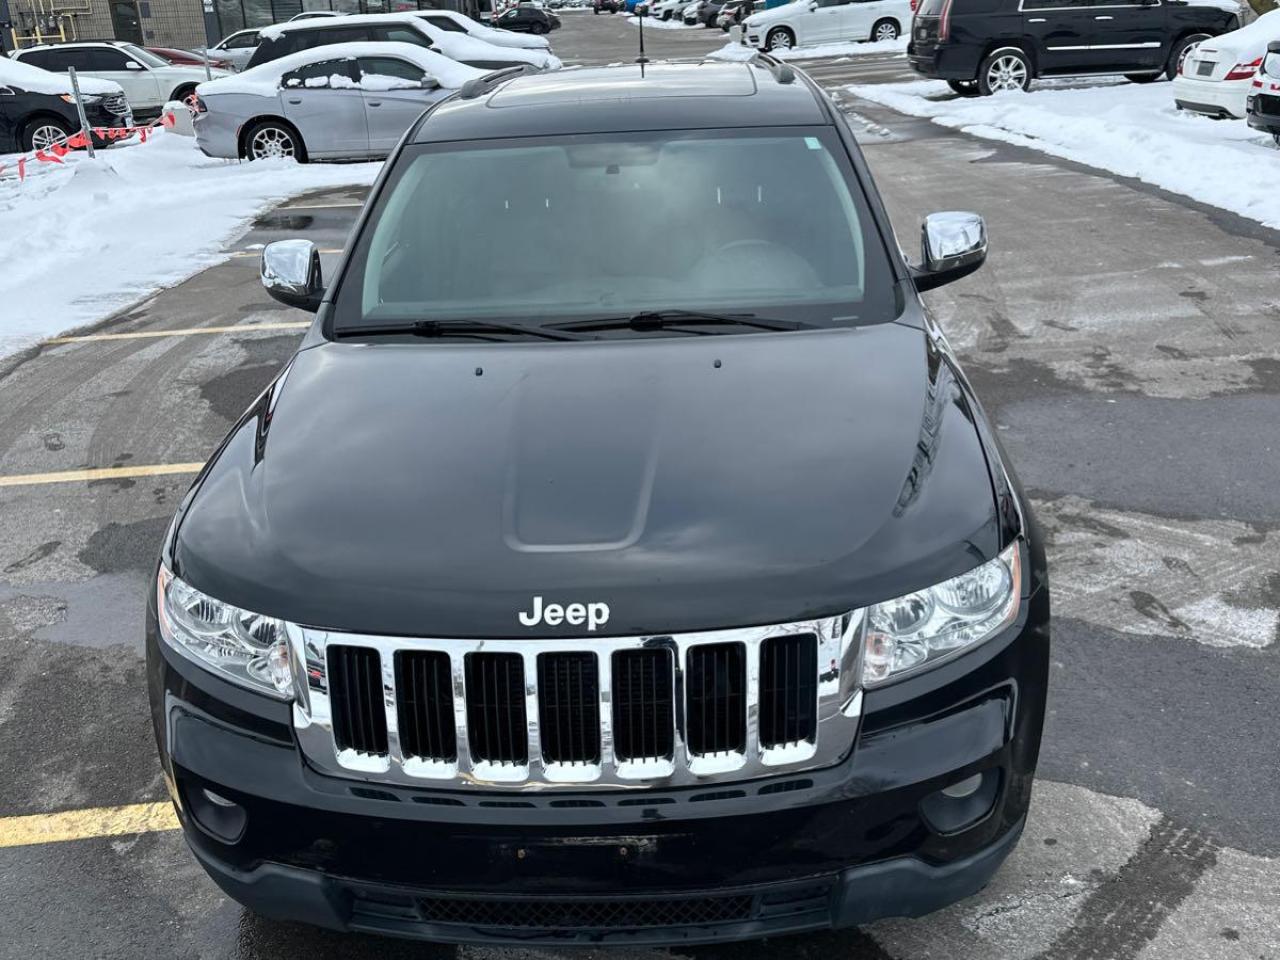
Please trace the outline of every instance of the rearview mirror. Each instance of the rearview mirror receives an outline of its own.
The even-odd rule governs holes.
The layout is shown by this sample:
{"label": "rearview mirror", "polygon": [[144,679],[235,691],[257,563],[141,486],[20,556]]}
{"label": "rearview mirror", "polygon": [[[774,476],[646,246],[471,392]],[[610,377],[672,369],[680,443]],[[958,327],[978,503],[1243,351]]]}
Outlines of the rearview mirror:
{"label": "rearview mirror", "polygon": [[270,243],[263,249],[261,261],[261,282],[271,297],[287,305],[312,312],[318,311],[324,290],[319,250],[310,240],[290,239]]}
{"label": "rearview mirror", "polygon": [[925,219],[922,230],[922,264],[911,271],[918,290],[922,292],[947,284],[976,271],[985,261],[987,253],[987,241],[985,223],[981,216],[967,212],[943,212],[931,214]]}

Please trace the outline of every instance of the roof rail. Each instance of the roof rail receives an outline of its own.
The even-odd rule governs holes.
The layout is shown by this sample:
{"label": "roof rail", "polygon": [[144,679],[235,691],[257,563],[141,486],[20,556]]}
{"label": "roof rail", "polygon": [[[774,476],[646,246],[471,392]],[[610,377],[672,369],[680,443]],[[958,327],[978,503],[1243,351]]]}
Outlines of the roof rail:
{"label": "roof rail", "polygon": [[503,82],[525,74],[539,72],[536,68],[529,64],[520,65],[501,69],[467,81],[460,87],[458,98],[465,100],[474,99],[487,93]]}
{"label": "roof rail", "polygon": [[789,84],[794,82],[796,78],[795,70],[787,64],[767,54],[757,52],[749,62],[768,70],[779,84]]}

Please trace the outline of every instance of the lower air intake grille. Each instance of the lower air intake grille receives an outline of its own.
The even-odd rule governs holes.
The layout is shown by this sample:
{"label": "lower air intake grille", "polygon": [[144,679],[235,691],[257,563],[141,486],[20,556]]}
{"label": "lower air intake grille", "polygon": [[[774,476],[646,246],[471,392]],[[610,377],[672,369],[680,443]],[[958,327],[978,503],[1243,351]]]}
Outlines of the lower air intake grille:
{"label": "lower air intake grille", "polygon": [[696,646],[688,649],[686,679],[687,740],[690,753],[700,755],[744,750],[746,730],[745,701],[745,659],[743,646],[737,642]]}
{"label": "lower air intake grille", "polygon": [[432,923],[533,930],[598,929],[607,930],[686,926],[745,921],[752,917],[754,899],[749,896],[723,896],[668,899],[585,900],[480,900],[429,898],[418,901],[423,921]]}
{"label": "lower air intake grille", "polygon": [[539,724],[543,758],[553,763],[598,763],[600,758],[599,713],[599,694],[596,656],[589,653],[540,654],[538,661]]}
{"label": "lower air intake grille", "polygon": [[672,656],[667,649],[642,649],[615,652],[612,659],[613,703],[613,730],[615,755],[619,761],[643,759],[664,759],[672,756],[674,735]]}
{"label": "lower air intake grille", "polygon": [[435,651],[398,651],[395,659],[400,744],[404,756],[450,762],[457,758],[456,733],[450,656],[446,653]]}
{"label": "lower air intake grille", "polygon": [[794,635],[767,638],[761,648],[759,706],[759,732],[761,745],[767,748],[813,740],[816,734],[817,678],[817,640],[813,635]]}
{"label": "lower air intake grille", "polygon": [[468,733],[471,756],[477,760],[498,763],[524,764],[528,763],[528,732],[526,716],[523,659],[519,654],[493,653],[472,653],[465,656],[465,678]]}
{"label": "lower air intake grille", "polygon": [[389,751],[379,652],[370,648],[330,644],[327,651],[329,687],[332,692],[334,740],[339,750],[347,749],[367,754],[384,755]]}

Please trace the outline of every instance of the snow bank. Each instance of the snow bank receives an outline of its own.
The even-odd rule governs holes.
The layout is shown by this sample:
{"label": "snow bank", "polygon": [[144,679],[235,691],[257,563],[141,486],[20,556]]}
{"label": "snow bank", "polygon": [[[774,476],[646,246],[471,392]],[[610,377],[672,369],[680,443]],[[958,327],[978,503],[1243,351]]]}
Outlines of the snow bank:
{"label": "snow bank", "polygon": [[[815,58],[864,56],[868,55],[905,54],[908,41],[906,37],[891,41],[865,42],[850,41],[797,47],[789,50],[772,51],[771,55],[781,60],[801,60]],[[730,42],[707,55],[715,59],[737,61],[748,60],[758,52],[751,46]]]}
{"label": "snow bank", "polygon": [[[685,25],[680,19],[664,20],[653,17],[644,17],[644,30],[701,30],[705,29],[701,24]],[[627,23],[637,26],[641,23],[641,18],[634,16],[628,16]]]}
{"label": "snow bank", "polygon": [[1269,136],[1249,129],[1243,120],[1218,121],[1176,110],[1169,84],[1110,84],[1075,88],[1037,89],[1028,94],[1011,93],[982,98],[956,98],[942,81],[920,81],[898,84],[846,86],[853,95],[978,136],[1012,143],[1137,179],[1274,227],[1280,227],[1280,195],[1270,188],[1269,173],[1278,158]]}
{"label": "snow bank", "polygon": [[[0,53],[0,85],[12,85],[28,92],[56,95],[73,93],[69,76],[49,71],[9,58]],[[122,93],[122,88],[115,82],[83,76],[78,76],[78,83],[83,94],[90,95],[106,95]]]}
{"label": "snow bank", "polygon": [[102,319],[121,308],[228,258],[226,247],[256,216],[288,197],[317,188],[371,184],[381,164],[299,165],[290,160],[242,162],[205,158],[190,139],[158,132],[147,142],[99,151],[96,163],[81,152],[67,156],[66,169],[57,168],[21,183],[0,180],[0,311],[0,356],[12,354],[35,342]]}
{"label": "snow bank", "polygon": [[415,44],[396,42],[354,42],[328,45],[291,54],[236,74],[201,83],[197,88],[198,95],[239,94],[275,96],[284,74],[303,66],[323,60],[364,57],[397,56],[416,64],[433,77],[445,88],[456,89],[475,77],[483,76],[486,72],[465,65]]}

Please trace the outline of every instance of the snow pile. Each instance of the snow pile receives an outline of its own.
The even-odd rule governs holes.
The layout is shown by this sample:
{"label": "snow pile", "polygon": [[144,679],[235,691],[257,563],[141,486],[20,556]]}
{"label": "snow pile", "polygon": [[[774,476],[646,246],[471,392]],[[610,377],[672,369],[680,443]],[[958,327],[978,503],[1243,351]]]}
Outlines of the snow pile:
{"label": "snow pile", "polygon": [[[485,71],[473,68],[414,44],[398,42],[354,42],[329,45],[302,51],[279,58],[237,74],[202,83],[197,88],[198,95],[243,94],[274,97],[279,89],[282,77],[295,69],[324,60],[338,60],[347,58],[395,56],[413,62],[447,89],[459,88],[471,79],[485,75]],[[318,78],[317,84],[307,80],[307,86],[355,86],[348,78],[342,77],[339,84],[331,78]]]}
{"label": "snow pile", "polygon": [[[15,87],[29,92],[56,95],[73,93],[69,77],[11,59],[0,53],[0,85]],[[77,78],[82,93],[88,95],[110,95],[124,92],[118,83],[111,81],[82,76]]]}
{"label": "snow pile", "polygon": [[1243,120],[1220,121],[1177,111],[1169,84],[1110,84],[1073,88],[1035,89],[1029,94],[1012,93],[980,98],[955,97],[942,81],[920,81],[879,85],[849,85],[845,89],[853,95],[978,136],[1012,143],[1137,179],[1260,222],[1269,227],[1280,227],[1280,195],[1270,188],[1267,173],[1278,159],[1270,136],[1249,129]]}
{"label": "snow pile", "polygon": [[0,181],[0,238],[0,356],[12,354],[35,342],[102,319],[121,308],[228,258],[224,248],[259,214],[290,196],[320,188],[371,184],[382,164],[300,165],[291,160],[240,162],[206,158],[188,138],[157,132],[146,142],[99,151],[96,162],[79,152],[67,156],[65,165],[20,184],[15,180]]}
{"label": "snow pile", "polygon": [[[685,25],[677,16],[670,20],[664,20],[654,17],[644,17],[644,30],[698,30],[705,29],[701,24]],[[626,22],[638,26],[641,22],[641,18],[634,16],[629,16]]]}
{"label": "snow pile", "polygon": [[[770,55],[781,60],[799,60],[832,57],[851,57],[890,54],[905,54],[908,41],[906,37],[895,40],[872,42],[847,41],[796,47],[789,50],[771,50]],[[743,44],[730,42],[707,55],[712,58],[731,61],[748,60],[758,52],[753,48]]]}

